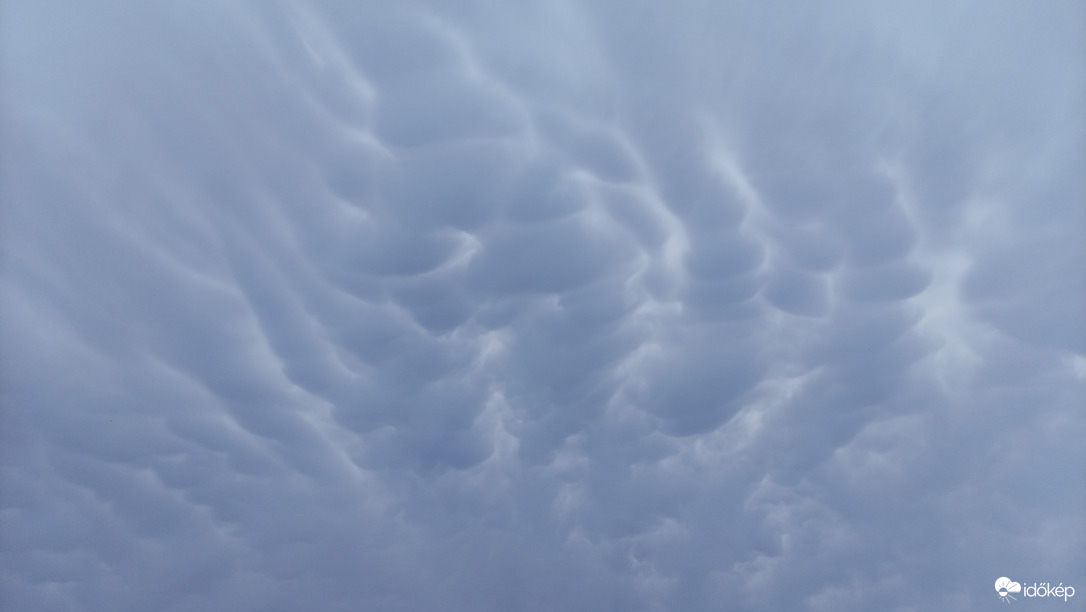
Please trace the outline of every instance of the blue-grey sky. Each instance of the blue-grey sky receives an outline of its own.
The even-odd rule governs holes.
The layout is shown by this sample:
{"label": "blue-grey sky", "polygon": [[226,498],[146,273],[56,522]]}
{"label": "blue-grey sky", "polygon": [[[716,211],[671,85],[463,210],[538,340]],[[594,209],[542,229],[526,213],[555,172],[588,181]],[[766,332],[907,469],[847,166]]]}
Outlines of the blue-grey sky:
{"label": "blue-grey sky", "polygon": [[1080,0],[867,2],[367,1],[109,2],[10,0],[3,5],[0,334],[0,609],[16,611],[446,611],[987,610],[1001,607],[994,580],[1062,583],[1082,590],[1069,603],[1018,596],[1016,608],[1070,610],[1086,601],[1086,8]]}

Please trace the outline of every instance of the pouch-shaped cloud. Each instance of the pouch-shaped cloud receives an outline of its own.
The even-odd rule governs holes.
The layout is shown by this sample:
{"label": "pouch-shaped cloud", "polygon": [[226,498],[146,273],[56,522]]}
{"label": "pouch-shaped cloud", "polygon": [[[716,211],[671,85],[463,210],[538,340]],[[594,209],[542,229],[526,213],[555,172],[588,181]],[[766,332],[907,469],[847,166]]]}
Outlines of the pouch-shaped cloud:
{"label": "pouch-shaped cloud", "polygon": [[0,208],[0,591],[9,609],[104,610],[666,610],[973,609],[991,603],[993,570],[1068,577],[1086,566],[1082,452],[1086,322],[1082,194],[1083,6],[1076,2],[842,3],[631,3],[534,0],[505,7],[467,2],[108,5],[8,3],[4,14]]}

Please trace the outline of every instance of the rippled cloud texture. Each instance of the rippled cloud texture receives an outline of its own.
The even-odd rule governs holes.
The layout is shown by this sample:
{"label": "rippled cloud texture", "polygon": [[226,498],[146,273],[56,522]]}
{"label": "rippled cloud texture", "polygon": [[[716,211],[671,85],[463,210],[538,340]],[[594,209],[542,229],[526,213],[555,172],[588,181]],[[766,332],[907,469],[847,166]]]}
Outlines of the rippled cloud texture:
{"label": "rippled cloud texture", "polygon": [[1084,6],[1079,2],[822,2],[7,2],[3,13],[2,548],[2,607],[12,610],[210,611],[811,610],[989,610],[998,576],[1085,585],[1086,293]]}

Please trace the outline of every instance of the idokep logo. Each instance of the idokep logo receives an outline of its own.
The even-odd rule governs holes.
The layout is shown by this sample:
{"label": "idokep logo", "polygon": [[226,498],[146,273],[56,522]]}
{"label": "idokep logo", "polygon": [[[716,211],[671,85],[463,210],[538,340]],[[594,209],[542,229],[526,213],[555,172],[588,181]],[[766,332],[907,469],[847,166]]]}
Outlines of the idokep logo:
{"label": "idokep logo", "polygon": [[995,588],[1001,600],[1008,603],[1013,599],[1017,600],[1011,593],[1021,593],[1021,586],[1018,582],[1014,582],[1006,577],[1001,577],[995,581]]}
{"label": "idokep logo", "polygon": [[1001,577],[995,581],[995,589],[1000,599],[1007,603],[1016,599],[1013,594],[1020,594],[1028,598],[1044,598],[1053,597],[1067,602],[1075,593],[1074,587],[1069,585],[1064,586],[1062,582],[1055,586],[1048,582],[1036,582],[1023,588],[1021,584],[1013,581],[1007,577]]}

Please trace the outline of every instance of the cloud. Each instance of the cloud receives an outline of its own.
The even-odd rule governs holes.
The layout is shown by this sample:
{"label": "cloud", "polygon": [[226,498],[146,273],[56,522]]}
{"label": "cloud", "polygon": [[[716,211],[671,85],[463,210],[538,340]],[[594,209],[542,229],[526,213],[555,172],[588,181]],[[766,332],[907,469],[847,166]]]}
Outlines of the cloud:
{"label": "cloud", "polygon": [[1082,520],[1084,349],[1082,106],[1082,9],[1070,2],[1026,10],[1014,3],[885,5],[629,4],[534,1],[514,9],[465,3],[131,6],[10,6],[5,20],[0,384],[2,591],[11,609],[209,610],[806,609],[973,609],[989,601],[995,576],[1073,581],[1085,566]]}

